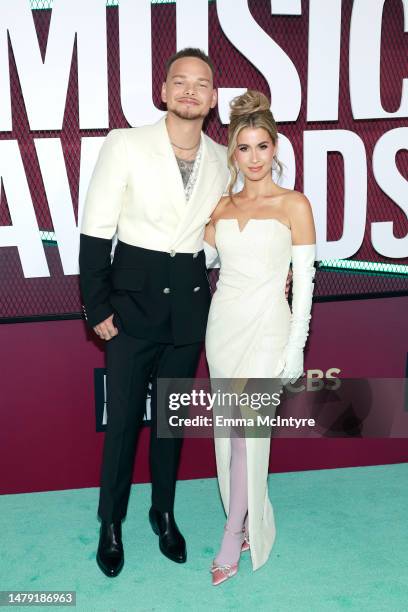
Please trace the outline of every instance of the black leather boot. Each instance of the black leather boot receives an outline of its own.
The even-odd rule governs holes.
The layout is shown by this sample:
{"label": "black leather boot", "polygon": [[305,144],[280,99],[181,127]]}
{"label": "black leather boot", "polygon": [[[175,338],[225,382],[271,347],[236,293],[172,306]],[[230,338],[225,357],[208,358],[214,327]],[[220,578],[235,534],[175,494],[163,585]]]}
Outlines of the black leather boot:
{"label": "black leather boot", "polygon": [[114,577],[118,575],[123,567],[124,563],[124,556],[122,540],[121,521],[117,522],[109,523],[102,521],[100,532],[99,544],[96,558],[98,566],[107,577]]}
{"label": "black leather boot", "polygon": [[149,518],[152,529],[159,537],[159,547],[162,553],[171,560],[178,563],[182,563],[186,562],[186,544],[184,539],[177,526],[172,512],[160,512],[152,507],[149,512]]}

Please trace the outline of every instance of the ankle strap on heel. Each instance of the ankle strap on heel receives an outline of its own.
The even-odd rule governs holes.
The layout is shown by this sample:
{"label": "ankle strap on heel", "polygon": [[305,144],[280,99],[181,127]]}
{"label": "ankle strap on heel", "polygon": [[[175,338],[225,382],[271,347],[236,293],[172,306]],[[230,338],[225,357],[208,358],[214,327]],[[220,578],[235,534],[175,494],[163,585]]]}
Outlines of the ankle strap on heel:
{"label": "ankle strap on heel", "polygon": [[224,531],[233,536],[241,536],[241,537],[245,535],[245,532],[241,530],[242,531],[234,532],[227,527],[227,525],[224,527]]}

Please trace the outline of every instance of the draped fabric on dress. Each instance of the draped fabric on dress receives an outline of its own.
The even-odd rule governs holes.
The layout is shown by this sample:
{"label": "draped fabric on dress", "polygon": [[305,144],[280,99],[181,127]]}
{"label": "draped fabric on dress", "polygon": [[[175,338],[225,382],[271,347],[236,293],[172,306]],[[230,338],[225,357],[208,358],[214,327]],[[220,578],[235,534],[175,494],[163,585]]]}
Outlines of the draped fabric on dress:
{"label": "draped fabric on dress", "polygon": [[[206,352],[211,379],[244,379],[261,378],[268,379],[279,376],[284,364],[283,357],[289,334],[291,312],[285,296],[285,285],[291,258],[291,230],[277,219],[250,219],[241,230],[237,219],[219,219],[216,224],[216,244],[221,263],[219,280],[212,301],[208,320],[206,338]],[[275,526],[273,510],[268,494],[267,484],[270,444],[270,437],[246,437],[248,486],[248,522],[253,570],[257,569],[267,561],[275,538]],[[215,437],[215,446],[219,486],[224,508],[227,514],[229,506],[229,472],[231,447],[229,437]]]}

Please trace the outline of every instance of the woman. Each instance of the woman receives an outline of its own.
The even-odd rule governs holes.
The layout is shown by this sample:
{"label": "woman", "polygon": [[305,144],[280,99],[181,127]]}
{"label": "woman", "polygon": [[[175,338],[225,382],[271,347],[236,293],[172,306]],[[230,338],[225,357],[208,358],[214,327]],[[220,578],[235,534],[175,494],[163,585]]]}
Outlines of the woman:
{"label": "woman", "polygon": [[[261,92],[249,91],[232,101],[229,128],[228,161],[231,177],[228,196],[222,198],[214,212],[205,234],[206,251],[218,252],[220,260],[220,275],[209,313],[206,340],[206,354],[212,379],[220,379],[279,378],[284,382],[295,382],[303,373],[303,351],[308,333],[313,289],[315,250],[315,231],[310,203],[302,193],[280,187],[272,178],[272,169],[282,167],[276,156],[277,144],[277,130],[268,99]],[[274,518],[267,487],[270,437],[244,437],[233,430],[229,438],[215,437],[218,478],[224,508],[228,516],[220,549],[211,568],[213,585],[217,585],[236,574],[241,552],[250,549],[254,571],[267,561],[275,538]],[[292,314],[285,296],[285,284],[290,263],[293,271],[293,287]],[[240,171],[244,176],[244,187],[239,193],[232,194]]]}

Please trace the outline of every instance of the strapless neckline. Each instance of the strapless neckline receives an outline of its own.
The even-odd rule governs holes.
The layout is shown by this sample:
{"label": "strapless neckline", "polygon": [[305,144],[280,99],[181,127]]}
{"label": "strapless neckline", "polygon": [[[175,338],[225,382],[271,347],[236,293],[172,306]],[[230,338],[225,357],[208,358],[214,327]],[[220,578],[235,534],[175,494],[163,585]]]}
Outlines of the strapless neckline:
{"label": "strapless neckline", "polygon": [[238,218],[222,218],[217,221],[215,225],[215,230],[218,224],[222,221],[234,221],[240,234],[244,234],[245,230],[250,223],[254,221],[260,221],[275,222],[279,225],[283,226],[287,231],[291,232],[291,229],[287,225],[275,218],[250,218],[245,224],[241,230]]}

